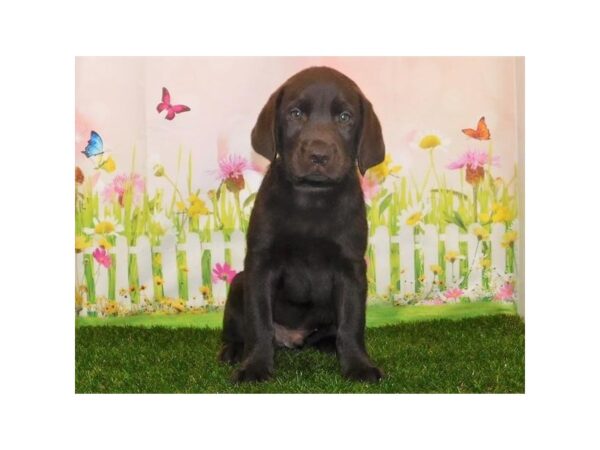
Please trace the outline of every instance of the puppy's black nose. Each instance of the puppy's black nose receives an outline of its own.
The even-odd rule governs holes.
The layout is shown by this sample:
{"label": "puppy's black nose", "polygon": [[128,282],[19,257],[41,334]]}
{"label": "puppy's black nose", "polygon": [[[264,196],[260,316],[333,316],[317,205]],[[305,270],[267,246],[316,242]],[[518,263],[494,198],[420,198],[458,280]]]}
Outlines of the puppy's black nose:
{"label": "puppy's black nose", "polygon": [[317,139],[307,142],[303,146],[303,151],[307,159],[313,164],[319,166],[326,166],[331,160],[333,156],[334,151],[334,147],[331,143],[318,139]]}
{"label": "puppy's black nose", "polygon": [[330,159],[330,154],[327,152],[315,152],[313,151],[310,155],[309,157],[310,161],[316,165],[318,165],[325,166],[328,162]]}

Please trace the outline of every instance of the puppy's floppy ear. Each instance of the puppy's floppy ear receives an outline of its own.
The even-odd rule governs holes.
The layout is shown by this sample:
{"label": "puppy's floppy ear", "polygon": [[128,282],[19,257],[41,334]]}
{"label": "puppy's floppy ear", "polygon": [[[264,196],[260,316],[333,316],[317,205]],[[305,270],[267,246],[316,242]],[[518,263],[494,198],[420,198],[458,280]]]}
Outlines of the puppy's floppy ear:
{"label": "puppy's floppy ear", "polygon": [[362,125],[358,142],[358,150],[357,152],[358,166],[362,176],[368,169],[384,161],[385,155],[385,147],[380,123],[376,115],[370,102],[361,94]]}
{"label": "puppy's floppy ear", "polygon": [[274,160],[277,152],[277,141],[278,137],[277,122],[277,113],[284,88],[278,88],[270,97],[260,113],[251,134],[251,143],[254,150],[259,154],[272,161]]}

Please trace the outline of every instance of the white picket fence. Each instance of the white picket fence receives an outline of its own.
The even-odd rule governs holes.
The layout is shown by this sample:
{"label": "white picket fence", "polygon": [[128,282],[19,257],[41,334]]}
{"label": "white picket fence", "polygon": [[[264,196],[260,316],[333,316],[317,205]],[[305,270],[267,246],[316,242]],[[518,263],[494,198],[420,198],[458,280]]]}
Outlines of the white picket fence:
{"label": "white picket fence", "polygon": [[[177,251],[185,252],[187,273],[188,300],[197,305],[204,304],[200,289],[203,285],[201,263],[204,251],[210,251],[212,268],[217,263],[226,263],[225,250],[230,249],[230,266],[237,271],[242,270],[245,253],[245,236],[242,231],[236,230],[230,234],[230,240],[226,241],[222,231],[213,231],[211,242],[201,242],[198,233],[187,233],[186,243],[177,243],[175,235],[168,235],[163,238],[159,247],[152,248],[149,239],[145,236],[138,237],[135,246],[129,247],[124,236],[116,237],[116,243],[108,252],[115,256],[115,289],[117,299],[126,308],[130,306],[130,297],[118,296],[120,289],[128,290],[131,285],[128,268],[130,254],[136,254],[139,284],[145,286],[145,295],[154,299],[154,287],[152,266],[153,254],[157,253],[161,255],[163,289],[164,297],[179,298]],[[109,291],[108,269],[99,266],[93,260],[93,272],[98,274],[95,280],[95,289],[96,297],[108,297]],[[76,255],[76,275],[79,283],[84,281],[84,254],[90,254],[94,251],[90,248]],[[225,299],[227,286],[223,280],[212,284],[213,297],[220,303]]]}
{"label": "white picket fence", "polygon": [[[389,293],[391,281],[391,246],[395,244],[399,246],[400,293],[414,293],[416,284],[414,257],[416,251],[421,251],[425,270],[424,290],[428,291],[432,287],[433,277],[429,267],[433,265],[445,266],[445,284],[450,287],[456,286],[464,275],[460,271],[460,260],[456,259],[453,263],[441,260],[439,253],[439,243],[444,242],[445,252],[455,251],[460,253],[460,242],[467,242],[466,262],[469,268],[467,284],[469,289],[481,287],[483,271],[481,263],[483,247],[473,231],[482,225],[475,223],[470,226],[467,233],[460,233],[457,224],[447,224],[444,234],[439,234],[436,225],[424,225],[424,234],[414,234],[414,227],[402,227],[397,236],[390,236],[387,227],[379,225],[370,241],[375,257],[375,281],[377,294],[381,295]],[[506,230],[504,223],[493,223],[489,239],[491,247],[491,272],[494,280],[502,280],[506,275],[506,249],[502,245],[503,236]],[[512,226],[516,229],[518,225],[516,220]],[[383,265],[379,262],[389,262]]]}
{"label": "white picket fence", "polygon": [[[245,253],[245,234],[238,230],[231,233],[229,241],[225,240],[223,232],[213,231],[211,242],[201,242],[198,234],[189,232],[185,243],[177,243],[174,235],[166,235],[159,246],[152,248],[149,239],[144,236],[138,237],[136,246],[129,247],[124,236],[118,236],[109,253],[115,255],[115,289],[116,297],[124,307],[130,307],[130,298],[117,295],[122,288],[128,290],[133,283],[129,279],[129,254],[137,254],[138,283],[145,286],[145,295],[154,299],[154,289],[152,265],[153,254],[157,253],[161,255],[163,290],[165,297],[179,298],[177,251],[185,252],[187,272],[188,302],[198,306],[204,304],[200,289],[209,280],[202,280],[201,262],[203,253],[208,250],[211,255],[211,266],[226,261],[225,255],[226,249],[230,249],[230,266],[237,271],[242,270]],[[473,231],[479,224],[470,225],[468,233],[461,233],[456,225],[450,223],[440,235],[434,225],[424,225],[424,234],[415,234],[413,227],[402,227],[397,236],[390,236],[387,227],[379,226],[369,241],[374,253],[376,294],[381,295],[389,293],[392,275],[392,245],[399,245],[400,294],[414,293],[416,284],[415,265],[415,252],[422,252],[424,267],[427,274],[433,264],[445,266],[445,281],[447,286],[455,286],[464,274],[459,273],[460,260],[453,263],[441,260],[439,253],[439,243],[444,242],[446,251],[459,251],[460,242],[467,242],[467,264],[475,263],[470,269],[467,282],[470,289],[482,285],[482,269],[480,262],[482,255],[482,247]],[[493,277],[502,279],[506,274],[506,250],[501,244],[505,230],[504,223],[492,224],[489,240],[491,247],[491,266]],[[96,297],[109,297],[108,271],[91,259],[93,267]],[[84,283],[84,254],[91,254],[94,249],[88,248],[82,253],[76,254],[76,274],[78,283]],[[212,285],[213,296],[217,303],[222,303],[226,296],[227,285],[222,280]],[[424,289],[428,290],[432,287],[433,276],[425,276]]]}

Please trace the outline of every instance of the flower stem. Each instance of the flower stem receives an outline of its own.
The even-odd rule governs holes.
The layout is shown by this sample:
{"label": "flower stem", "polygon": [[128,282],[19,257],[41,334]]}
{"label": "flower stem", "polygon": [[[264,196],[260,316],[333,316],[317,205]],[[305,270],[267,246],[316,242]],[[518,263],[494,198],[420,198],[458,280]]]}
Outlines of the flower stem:
{"label": "flower stem", "polygon": [[219,210],[218,203],[215,198],[211,198],[211,199],[213,206],[214,215],[215,223],[215,229],[219,229],[223,227],[222,221],[221,220]]}
{"label": "flower stem", "polygon": [[478,184],[476,183],[474,184],[473,185],[473,212],[474,214],[473,219],[474,223],[476,223],[478,219],[477,205],[478,197]]}
{"label": "flower stem", "polygon": [[468,278],[472,270],[473,265],[475,264],[475,260],[477,256],[479,245],[481,241],[482,240],[478,239],[475,249],[473,259],[471,263],[468,268],[468,270],[466,274],[459,283],[459,287],[465,280],[468,280]]}
{"label": "flower stem", "polygon": [[235,191],[234,194],[235,203],[238,215],[239,222],[241,231],[246,231],[245,229],[245,225],[244,221],[243,212],[241,207],[239,195],[239,191]]}
{"label": "flower stem", "polygon": [[434,150],[432,148],[430,151],[429,149],[430,161],[430,165],[435,177],[438,188],[439,189],[441,190],[441,185],[437,171],[435,167],[434,160],[434,153],[433,155]]}
{"label": "flower stem", "polygon": [[163,175],[166,180],[171,184],[175,191],[178,195],[181,201],[184,202],[184,199],[176,184],[170,178],[166,173]]}
{"label": "flower stem", "polygon": [[427,170],[421,189],[419,196],[421,198],[417,199],[420,201],[422,197],[427,186],[431,170],[431,165],[430,165]]}

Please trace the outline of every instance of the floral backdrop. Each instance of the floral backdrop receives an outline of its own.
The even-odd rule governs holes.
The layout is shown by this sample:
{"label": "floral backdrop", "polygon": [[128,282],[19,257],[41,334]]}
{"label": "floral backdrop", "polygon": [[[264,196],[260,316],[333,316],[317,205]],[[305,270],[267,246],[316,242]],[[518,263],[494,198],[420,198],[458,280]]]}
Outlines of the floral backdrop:
{"label": "floral backdrop", "polygon": [[256,117],[271,92],[296,71],[312,65],[329,65],[351,76],[371,100],[382,123],[387,150],[386,160],[361,177],[371,235],[368,253],[369,301],[391,302],[398,305],[435,305],[460,302],[515,302],[518,298],[516,278],[519,237],[518,207],[520,199],[517,148],[523,120],[517,107],[520,78],[515,58],[131,58],[81,57],[76,62],[75,208],[76,314],[103,316],[164,312],[202,311],[221,307],[234,274],[243,268],[244,235],[257,190],[268,163],[251,150],[249,136]]}

